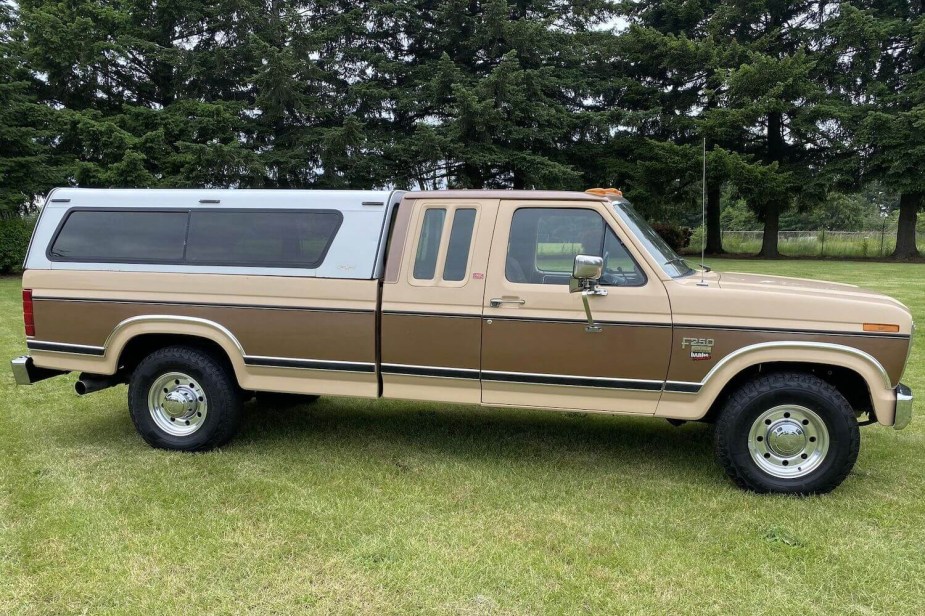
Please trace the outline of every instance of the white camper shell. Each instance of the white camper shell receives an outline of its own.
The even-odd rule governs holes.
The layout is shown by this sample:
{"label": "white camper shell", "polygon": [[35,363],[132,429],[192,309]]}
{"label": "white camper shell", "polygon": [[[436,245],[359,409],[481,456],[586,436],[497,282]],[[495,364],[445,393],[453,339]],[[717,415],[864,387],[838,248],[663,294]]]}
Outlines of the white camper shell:
{"label": "white camper shell", "polygon": [[[28,270],[59,270],[239,274],[368,280],[380,277],[383,265],[387,222],[405,191],[271,190],[202,189],[94,189],[62,188],[54,191],[46,201],[32,240],[34,246],[48,247],[47,251],[29,249],[24,268]],[[56,236],[69,216],[77,212],[105,212],[109,217],[120,211],[144,210],[176,212],[179,220],[196,212],[249,212],[259,209],[262,217],[271,212],[328,212],[338,217],[337,228],[317,267],[274,267],[259,263],[243,266],[239,263],[229,265],[183,258],[187,252],[186,230],[178,225],[175,234],[167,229],[163,240],[182,243],[183,255],[173,263],[145,263],[145,250],[133,251],[137,258],[95,262],[91,260],[56,259],[53,248]],[[120,241],[109,233],[104,241]]]}

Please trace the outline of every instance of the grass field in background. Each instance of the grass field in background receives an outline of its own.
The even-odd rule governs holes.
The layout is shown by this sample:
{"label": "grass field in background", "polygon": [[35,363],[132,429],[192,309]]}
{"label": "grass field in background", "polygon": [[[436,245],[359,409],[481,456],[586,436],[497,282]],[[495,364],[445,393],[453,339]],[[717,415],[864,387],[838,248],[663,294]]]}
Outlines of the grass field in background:
{"label": "grass field in background", "polygon": [[[865,258],[875,259],[886,258],[894,251],[896,242],[896,229],[856,232],[834,231],[781,231],[778,236],[778,246],[780,254],[786,257]],[[760,252],[762,244],[762,231],[723,231],[723,249],[731,255],[753,255]],[[688,255],[699,255],[702,237],[702,228],[695,228],[690,242],[683,252]],[[917,234],[917,246],[925,246],[925,232]]]}
{"label": "grass field in background", "polygon": [[[925,420],[919,415],[904,432],[873,426],[862,429],[862,448],[856,469],[834,494],[809,498],[752,495],[735,489],[712,460],[710,428],[692,423],[677,429],[660,420],[327,397],[312,405],[287,408],[248,404],[241,435],[221,451],[191,455],[152,450],[137,437],[127,413],[124,386],[79,398],[72,391],[74,375],[19,388],[3,366],[0,389],[0,614],[294,613],[436,614],[616,614],[713,613],[860,614],[925,613]],[[911,307],[920,323],[925,319],[925,266],[799,261],[716,260],[718,270],[753,271],[855,283],[891,294]],[[0,279],[0,359],[24,353],[18,279]],[[925,344],[920,336],[904,381],[925,397]]]}

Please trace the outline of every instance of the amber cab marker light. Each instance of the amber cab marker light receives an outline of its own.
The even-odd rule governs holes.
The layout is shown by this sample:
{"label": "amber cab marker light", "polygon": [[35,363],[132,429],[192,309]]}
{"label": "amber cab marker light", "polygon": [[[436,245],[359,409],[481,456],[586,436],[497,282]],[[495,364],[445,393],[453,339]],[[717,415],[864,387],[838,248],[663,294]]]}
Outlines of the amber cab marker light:
{"label": "amber cab marker light", "polygon": [[25,335],[28,337],[35,337],[35,328],[33,310],[33,306],[32,289],[24,289],[22,292],[23,317],[25,328]]}
{"label": "amber cab marker light", "polygon": [[899,325],[895,324],[863,323],[863,331],[867,332],[898,333],[900,330]]}
{"label": "amber cab marker light", "polygon": [[592,188],[585,191],[586,194],[590,194],[598,196],[614,196],[618,197],[622,196],[622,191],[615,188]]}

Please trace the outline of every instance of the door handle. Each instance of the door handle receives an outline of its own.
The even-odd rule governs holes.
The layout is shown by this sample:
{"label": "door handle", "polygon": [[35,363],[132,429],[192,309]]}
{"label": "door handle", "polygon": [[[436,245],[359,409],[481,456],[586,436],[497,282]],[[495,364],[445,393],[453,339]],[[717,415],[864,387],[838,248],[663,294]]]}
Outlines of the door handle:
{"label": "door handle", "polygon": [[499,307],[504,304],[512,304],[521,305],[525,304],[525,300],[520,298],[511,298],[504,297],[500,298],[494,298],[490,299],[490,307]]}

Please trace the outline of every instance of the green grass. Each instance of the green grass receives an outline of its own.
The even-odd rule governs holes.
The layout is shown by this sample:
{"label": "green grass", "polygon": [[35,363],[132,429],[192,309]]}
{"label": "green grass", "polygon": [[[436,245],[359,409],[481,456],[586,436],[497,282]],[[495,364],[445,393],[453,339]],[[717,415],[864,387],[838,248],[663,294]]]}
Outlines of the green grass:
{"label": "green grass", "polygon": [[[925,613],[925,421],[918,417],[905,432],[874,426],[862,429],[862,451],[854,473],[831,495],[805,499],[747,494],[733,487],[712,460],[710,429],[698,424],[674,428],[661,420],[328,398],[306,407],[248,407],[241,435],[222,451],[188,456],[149,449],[136,435],[127,414],[124,386],[78,399],[72,392],[73,375],[18,389],[6,369],[0,379],[0,613],[361,613],[365,614],[710,613]],[[774,262],[717,260],[716,267],[853,282],[895,295],[925,318],[925,266],[797,261]],[[24,353],[17,279],[0,279],[0,357]],[[925,348],[920,337],[904,381],[925,396]]]}

